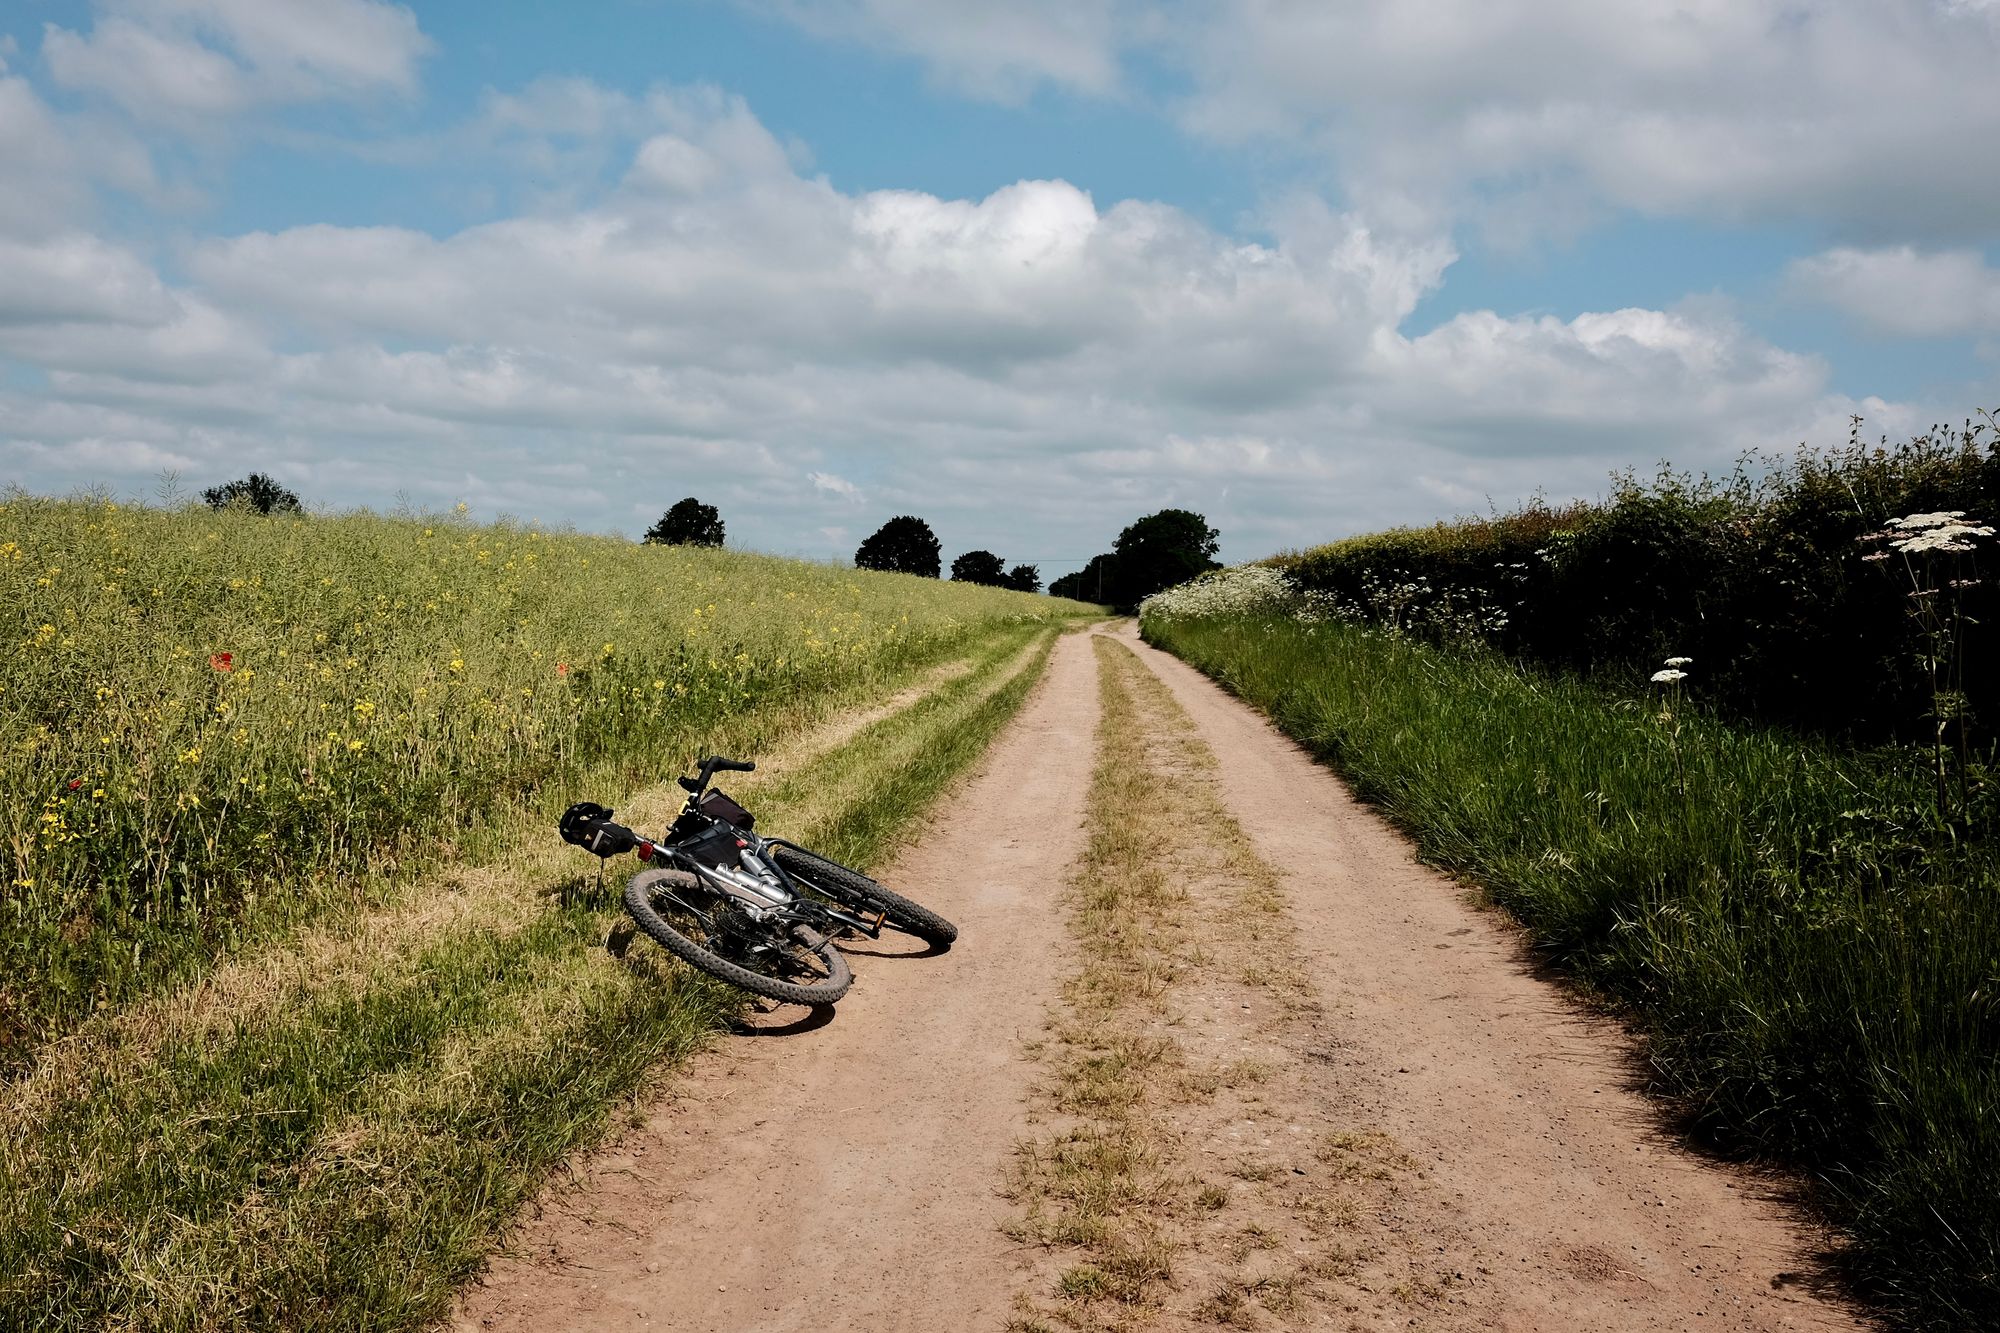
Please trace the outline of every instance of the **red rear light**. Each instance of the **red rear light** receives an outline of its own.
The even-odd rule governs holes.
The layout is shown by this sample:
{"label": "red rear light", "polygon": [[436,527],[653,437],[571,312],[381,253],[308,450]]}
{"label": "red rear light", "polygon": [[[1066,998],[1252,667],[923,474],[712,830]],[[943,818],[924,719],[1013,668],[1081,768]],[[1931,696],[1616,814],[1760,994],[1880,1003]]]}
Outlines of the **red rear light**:
{"label": "red rear light", "polygon": [[642,839],[637,842],[635,853],[636,857],[642,861],[650,861],[655,853],[655,846],[649,841]]}

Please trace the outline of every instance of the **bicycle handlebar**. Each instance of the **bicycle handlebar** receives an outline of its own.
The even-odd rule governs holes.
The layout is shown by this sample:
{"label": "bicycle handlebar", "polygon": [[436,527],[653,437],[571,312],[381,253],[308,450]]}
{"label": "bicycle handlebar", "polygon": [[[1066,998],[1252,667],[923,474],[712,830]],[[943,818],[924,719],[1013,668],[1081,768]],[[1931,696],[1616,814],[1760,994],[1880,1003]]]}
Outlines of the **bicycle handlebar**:
{"label": "bicycle handlebar", "polygon": [[[583,848],[602,858],[620,855],[644,846],[650,850],[651,845],[630,829],[612,822],[615,811],[592,802],[578,802],[566,809],[559,821],[559,831],[564,841]],[[708,756],[701,761],[698,778],[680,777],[680,786],[696,795],[706,788],[714,773],[722,771],[753,772],[757,765],[752,761],[741,761],[718,756]]]}

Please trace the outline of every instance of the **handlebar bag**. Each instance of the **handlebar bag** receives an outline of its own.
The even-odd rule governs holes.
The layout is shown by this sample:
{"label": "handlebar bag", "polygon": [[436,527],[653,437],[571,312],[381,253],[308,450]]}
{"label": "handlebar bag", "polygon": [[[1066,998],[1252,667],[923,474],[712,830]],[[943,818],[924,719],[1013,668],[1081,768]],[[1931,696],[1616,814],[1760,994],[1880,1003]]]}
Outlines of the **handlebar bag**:
{"label": "handlebar bag", "polygon": [[698,808],[706,815],[743,830],[750,830],[754,824],[754,816],[739,804],[718,789],[711,788],[701,798]]}

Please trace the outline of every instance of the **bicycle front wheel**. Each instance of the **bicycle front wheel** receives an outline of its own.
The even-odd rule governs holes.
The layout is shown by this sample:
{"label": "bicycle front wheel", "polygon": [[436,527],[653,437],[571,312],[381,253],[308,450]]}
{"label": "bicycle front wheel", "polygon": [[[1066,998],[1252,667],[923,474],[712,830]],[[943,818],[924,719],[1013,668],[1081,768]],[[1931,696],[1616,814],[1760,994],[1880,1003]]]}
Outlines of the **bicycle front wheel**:
{"label": "bicycle front wheel", "polygon": [[790,845],[779,845],[772,849],[777,864],[798,883],[848,908],[881,913],[887,923],[942,949],[957,939],[957,926],[936,913],[900,895],[868,877],[835,862]]}
{"label": "bicycle front wheel", "polygon": [[720,980],[765,998],[808,1006],[834,1003],[847,992],[853,979],[846,960],[832,941],[801,925],[780,925],[758,922],[730,898],[712,893],[702,881],[688,872],[649,869],[631,878],[623,896],[628,913],[647,935],[684,962]]}

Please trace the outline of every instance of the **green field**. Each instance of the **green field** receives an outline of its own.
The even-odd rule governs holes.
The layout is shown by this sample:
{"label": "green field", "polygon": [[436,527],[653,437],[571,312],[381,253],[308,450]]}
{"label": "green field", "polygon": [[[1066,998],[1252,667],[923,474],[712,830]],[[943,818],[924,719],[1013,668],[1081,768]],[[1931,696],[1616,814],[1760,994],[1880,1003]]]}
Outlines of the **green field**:
{"label": "green field", "polygon": [[1792,1162],[1808,1171],[1820,1202],[1855,1235],[1857,1271],[1918,1324],[1957,1328],[2000,1321],[2000,854],[1989,819],[1940,812],[1925,750],[1850,751],[1777,731],[1728,725],[1673,703],[1663,690],[1627,695],[1525,669],[1478,646],[1442,650],[1380,628],[1291,616],[1252,589],[1182,601],[1212,614],[1147,613],[1144,633],[1252,702],[1337,769],[1415,839],[1425,859],[1468,877],[1528,924],[1550,959],[1643,1025],[1656,1078],[1703,1136],[1729,1151]]}
{"label": "green field", "polygon": [[9,928],[0,947],[0,1021],[7,1081],[0,1097],[0,1327],[402,1328],[433,1319],[552,1164],[600,1134],[617,1104],[735,1015],[740,998],[641,947],[619,963],[601,948],[619,885],[583,877],[593,862],[554,839],[553,813],[580,796],[604,800],[643,828],[664,822],[677,794],[669,779],[704,749],[757,756],[761,772],[731,786],[771,825],[848,861],[875,862],[1020,705],[1060,627],[1093,609],[1049,598],[824,566],[438,518],[273,518],[9,496],[0,508],[0,582],[18,647],[0,681],[0,818],[5,818]]}

